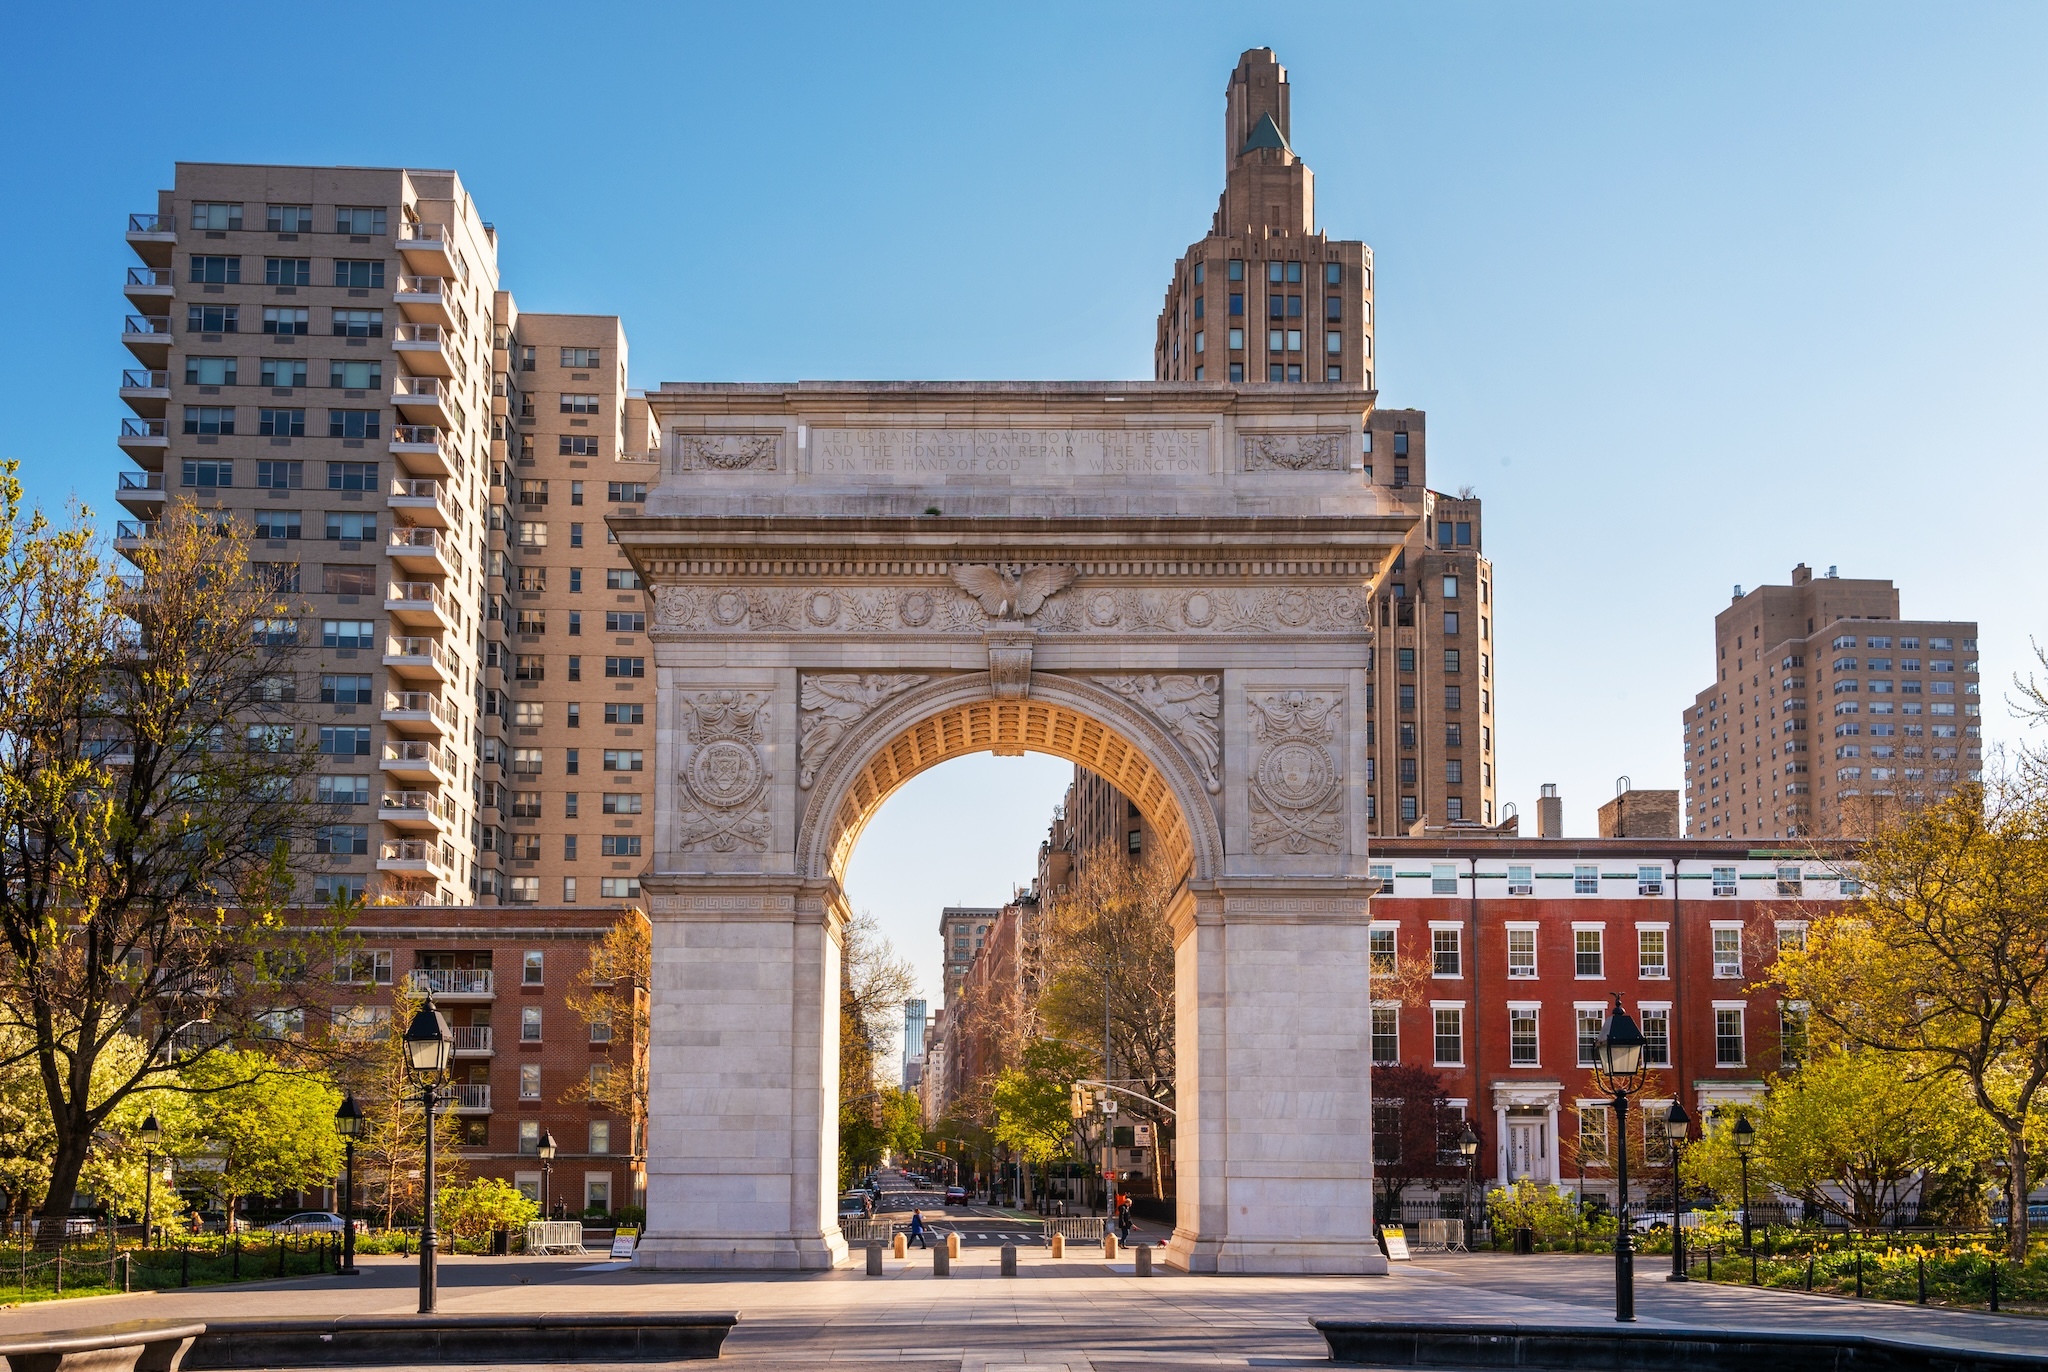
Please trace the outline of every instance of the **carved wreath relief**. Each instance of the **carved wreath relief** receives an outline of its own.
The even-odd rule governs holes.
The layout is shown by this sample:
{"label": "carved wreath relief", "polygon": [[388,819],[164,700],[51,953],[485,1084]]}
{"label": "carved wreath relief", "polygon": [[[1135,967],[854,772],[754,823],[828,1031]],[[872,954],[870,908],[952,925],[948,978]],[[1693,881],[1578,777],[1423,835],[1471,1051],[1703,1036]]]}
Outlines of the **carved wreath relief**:
{"label": "carved wreath relief", "polygon": [[929,676],[908,674],[807,674],[802,677],[800,687],[799,787],[810,789],[824,760],[846,732],[882,702],[929,680]]}
{"label": "carved wreath relief", "polygon": [[1251,847],[1254,853],[1317,854],[1339,852],[1343,846],[1342,777],[1334,746],[1340,737],[1342,701],[1339,692],[1292,691],[1249,691],[1248,703],[1255,744],[1262,745],[1250,776]]}
{"label": "carved wreath relief", "polygon": [[776,469],[779,441],[777,435],[678,434],[676,446],[676,470],[720,470],[727,471],[756,470],[771,471]]}
{"label": "carved wreath relief", "polygon": [[729,690],[691,693],[684,698],[685,720],[690,746],[678,779],[681,846],[686,850],[766,852],[769,844],[769,771],[761,744],[768,720],[767,694]]}
{"label": "carved wreath relief", "polygon": [[1220,793],[1220,677],[1213,675],[1149,675],[1098,677],[1101,684],[1144,707],[1173,732],[1198,765],[1209,793]]}
{"label": "carved wreath relief", "polygon": [[1268,434],[1244,436],[1243,441],[1244,471],[1272,470],[1344,470],[1344,436],[1336,434]]}

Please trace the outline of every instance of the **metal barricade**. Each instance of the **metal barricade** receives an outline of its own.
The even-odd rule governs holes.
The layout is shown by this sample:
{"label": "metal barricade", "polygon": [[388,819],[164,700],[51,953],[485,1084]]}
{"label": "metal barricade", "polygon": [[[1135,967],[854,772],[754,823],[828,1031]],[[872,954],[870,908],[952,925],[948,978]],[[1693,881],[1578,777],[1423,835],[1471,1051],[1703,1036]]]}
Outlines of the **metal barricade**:
{"label": "metal barricade", "polygon": [[587,1252],[583,1240],[583,1225],[577,1221],[539,1221],[530,1223],[526,1226],[526,1251],[530,1254],[583,1254]]}

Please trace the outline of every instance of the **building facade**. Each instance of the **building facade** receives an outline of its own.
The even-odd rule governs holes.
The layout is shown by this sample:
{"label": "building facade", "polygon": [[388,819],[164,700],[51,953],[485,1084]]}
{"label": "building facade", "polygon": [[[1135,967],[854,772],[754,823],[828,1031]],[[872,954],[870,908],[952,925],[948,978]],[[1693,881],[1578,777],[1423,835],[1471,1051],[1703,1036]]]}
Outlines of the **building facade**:
{"label": "building facade", "polygon": [[1689,836],[1781,838],[1867,836],[1895,813],[1948,795],[1959,785],[1981,780],[1983,751],[1977,626],[1974,622],[1901,619],[1899,590],[1888,580],[1817,577],[1803,564],[1793,569],[1790,586],[1736,587],[1732,603],[1715,617],[1715,683],[1698,693],[1682,719]]}
{"label": "building facade", "polygon": [[925,1059],[925,1044],[928,1015],[927,1001],[918,997],[904,1002],[904,1031],[902,1053],[902,1085],[905,1090],[916,1090],[920,1086]]}

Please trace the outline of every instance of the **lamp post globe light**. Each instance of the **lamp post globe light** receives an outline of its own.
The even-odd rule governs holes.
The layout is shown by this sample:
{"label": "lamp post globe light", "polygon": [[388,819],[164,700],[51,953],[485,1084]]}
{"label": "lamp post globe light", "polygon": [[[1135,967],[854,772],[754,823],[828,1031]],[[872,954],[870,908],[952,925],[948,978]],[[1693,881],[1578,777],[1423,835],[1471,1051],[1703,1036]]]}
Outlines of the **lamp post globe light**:
{"label": "lamp post globe light", "polygon": [[1457,1141],[1457,1147],[1465,1166],[1465,1188],[1463,1210],[1463,1224],[1464,1246],[1468,1252],[1471,1248],[1474,1237],[1474,1228],[1472,1212],[1476,1161],[1480,1140],[1468,1119],[1464,1124]]}
{"label": "lamp post globe light", "polygon": [[537,1146],[537,1152],[542,1168],[542,1184],[541,1207],[543,1220],[550,1220],[554,1217],[549,1207],[551,1164],[557,1154],[558,1146],[550,1130],[544,1130]]}
{"label": "lamp post globe light", "polygon": [[153,1194],[154,1166],[162,1135],[159,1123],[152,1111],[145,1119],[138,1132],[138,1136],[145,1149],[145,1201],[143,1245],[146,1250],[150,1245],[153,1223]]}
{"label": "lamp post globe light", "polygon": [[419,1314],[432,1314],[437,1310],[435,1204],[435,1109],[449,1094],[441,1083],[453,1051],[452,1030],[431,999],[419,1010],[402,1038],[408,1067],[419,1084],[425,1120]]}
{"label": "lamp post globe light", "polygon": [[338,1275],[354,1276],[360,1274],[355,1262],[355,1220],[353,1208],[353,1171],[355,1142],[364,1132],[364,1115],[350,1092],[345,1097],[335,1116],[335,1129],[345,1142],[345,1163],[341,1207],[343,1223],[341,1263],[337,1270]]}
{"label": "lamp post globe light", "polygon": [[1616,1121],[1617,1221],[1614,1249],[1617,1322],[1634,1322],[1632,1249],[1628,1222],[1627,1123],[1628,1098],[1640,1090],[1643,1084],[1645,1039],[1635,1021],[1626,1013],[1618,993],[1596,1053],[1596,1080],[1602,1090],[1611,1094]]}
{"label": "lamp post globe light", "polygon": [[1680,1152],[1687,1139],[1691,1121],[1681,1102],[1673,1100],[1667,1111],[1664,1127],[1669,1149],[1672,1179],[1672,1220],[1671,1224],[1672,1270],[1666,1280],[1674,1282],[1689,1281],[1686,1258],[1680,1195]]}
{"label": "lamp post globe light", "polygon": [[1756,1146],[1755,1133],[1746,1116],[1738,1116],[1732,1132],[1733,1144],[1741,1166],[1742,1190],[1742,1246],[1745,1253],[1752,1250],[1752,1238],[1749,1191],[1749,1164]]}

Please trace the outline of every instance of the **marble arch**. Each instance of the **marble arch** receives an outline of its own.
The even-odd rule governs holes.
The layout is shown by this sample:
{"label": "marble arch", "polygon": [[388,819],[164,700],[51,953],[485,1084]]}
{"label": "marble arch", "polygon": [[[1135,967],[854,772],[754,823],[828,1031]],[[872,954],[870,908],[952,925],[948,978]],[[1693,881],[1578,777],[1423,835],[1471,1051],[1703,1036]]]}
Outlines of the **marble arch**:
{"label": "marble arch", "polygon": [[1362,459],[1372,393],[1331,385],[1249,388],[1171,383],[805,383],[794,385],[670,385],[648,395],[661,474],[642,513],[615,512],[608,523],[652,591],[651,672],[657,677],[654,860],[643,882],[655,936],[646,1230],[635,1261],[649,1268],[822,1269],[846,1256],[835,1213],[838,938],[848,911],[837,878],[868,817],[912,774],[967,751],[1049,751],[1105,773],[1149,813],[1188,871],[1175,908],[1180,1210],[1167,1261],[1198,1272],[1382,1272],[1372,1237],[1365,698],[1374,591],[1423,513],[1420,494],[1372,485]]}

